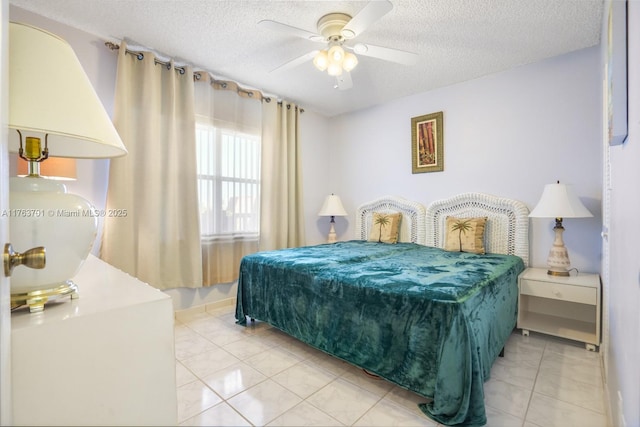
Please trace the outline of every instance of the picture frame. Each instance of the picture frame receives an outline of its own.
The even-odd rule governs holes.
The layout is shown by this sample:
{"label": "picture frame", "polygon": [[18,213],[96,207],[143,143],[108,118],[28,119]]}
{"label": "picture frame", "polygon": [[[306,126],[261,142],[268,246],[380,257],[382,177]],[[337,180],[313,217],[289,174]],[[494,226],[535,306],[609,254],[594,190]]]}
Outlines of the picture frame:
{"label": "picture frame", "polygon": [[412,174],[431,172],[438,172],[444,170],[443,132],[443,111],[411,118],[412,170]]}
{"label": "picture frame", "polygon": [[627,60],[628,56],[627,35],[627,1],[613,1],[609,2],[607,21],[607,43],[605,69],[605,92],[608,138],[609,146],[622,145],[627,139],[628,133],[628,106],[627,91],[628,69]]}

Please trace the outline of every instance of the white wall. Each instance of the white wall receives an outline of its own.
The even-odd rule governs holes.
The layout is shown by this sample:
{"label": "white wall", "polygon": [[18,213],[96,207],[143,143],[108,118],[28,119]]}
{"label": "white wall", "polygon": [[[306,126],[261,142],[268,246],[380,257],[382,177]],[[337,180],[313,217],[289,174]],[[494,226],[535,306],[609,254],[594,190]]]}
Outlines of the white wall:
{"label": "white wall", "polygon": [[331,150],[331,144],[329,136],[330,121],[325,117],[311,111],[305,111],[301,116],[302,165],[304,200],[306,243],[312,245],[326,242],[329,226],[329,218],[317,216],[326,196],[333,192],[337,193],[331,185],[332,166],[330,162]]}
{"label": "white wall", "polygon": [[[332,187],[341,197],[347,211],[352,215],[361,203],[388,194],[401,196],[425,204],[463,192],[483,192],[521,200],[533,209],[545,185],[557,181],[573,184],[581,199],[595,217],[586,219],[566,219],[564,236],[573,266],[585,272],[598,272],[600,267],[601,179],[601,85],[599,67],[599,49],[594,47],[452,86],[408,97],[376,107],[332,119]],[[411,118],[438,111],[444,112],[444,172],[411,174]],[[531,223],[531,260],[533,266],[545,266],[548,252],[553,240],[553,219],[533,219]],[[353,238],[354,219],[337,218],[339,238]]]}
{"label": "white wall", "polygon": [[610,252],[610,279],[608,300],[604,300],[609,309],[609,339],[607,351],[608,388],[611,411],[613,415],[613,426],[640,426],[640,344],[640,252],[637,247],[640,236],[640,193],[638,189],[640,179],[640,2],[630,1],[628,5],[628,21],[629,25],[628,40],[628,80],[629,130],[628,139],[625,144],[610,148],[611,182],[611,224],[609,232]]}

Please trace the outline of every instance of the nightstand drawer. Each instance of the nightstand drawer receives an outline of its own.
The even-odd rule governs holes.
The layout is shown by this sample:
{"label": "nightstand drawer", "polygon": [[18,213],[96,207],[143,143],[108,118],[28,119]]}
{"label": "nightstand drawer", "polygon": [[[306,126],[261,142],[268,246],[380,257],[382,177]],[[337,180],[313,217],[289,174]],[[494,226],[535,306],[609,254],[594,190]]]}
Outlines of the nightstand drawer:
{"label": "nightstand drawer", "polygon": [[521,286],[520,293],[526,295],[580,303],[584,304],[597,305],[597,293],[596,289],[587,287],[559,284],[530,280],[521,280]]}

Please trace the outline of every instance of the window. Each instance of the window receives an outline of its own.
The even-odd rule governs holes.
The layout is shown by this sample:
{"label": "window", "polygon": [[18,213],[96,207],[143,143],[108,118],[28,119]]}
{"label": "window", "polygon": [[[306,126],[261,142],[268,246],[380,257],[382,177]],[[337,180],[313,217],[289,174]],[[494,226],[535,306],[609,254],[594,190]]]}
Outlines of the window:
{"label": "window", "polygon": [[198,123],[196,127],[196,148],[201,235],[205,239],[238,238],[257,239],[259,234],[260,190],[260,135],[247,134],[206,124]]}

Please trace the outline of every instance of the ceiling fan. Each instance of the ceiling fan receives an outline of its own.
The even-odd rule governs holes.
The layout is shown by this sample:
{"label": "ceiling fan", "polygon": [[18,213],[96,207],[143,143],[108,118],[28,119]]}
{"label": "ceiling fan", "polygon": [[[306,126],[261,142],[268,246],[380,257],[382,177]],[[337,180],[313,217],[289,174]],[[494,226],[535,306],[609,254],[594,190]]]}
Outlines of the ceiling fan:
{"label": "ceiling fan", "polygon": [[353,87],[350,72],[358,64],[357,55],[368,56],[405,65],[413,65],[417,59],[417,54],[396,49],[362,43],[352,43],[350,42],[376,21],[392,10],[393,6],[389,0],[375,0],[369,2],[364,8],[353,17],[347,14],[337,12],[324,15],[317,22],[317,33],[312,32],[272,20],[263,20],[257,23],[262,27],[282,32],[312,41],[326,44],[325,48],[311,51],[278,67],[270,72],[280,72],[297,66],[311,60],[320,71],[326,71],[337,79],[336,88],[343,90]]}

